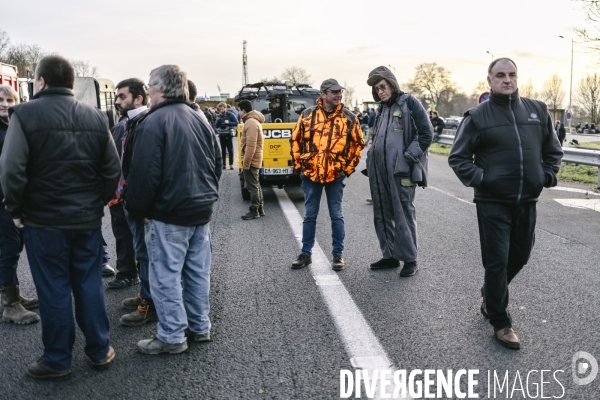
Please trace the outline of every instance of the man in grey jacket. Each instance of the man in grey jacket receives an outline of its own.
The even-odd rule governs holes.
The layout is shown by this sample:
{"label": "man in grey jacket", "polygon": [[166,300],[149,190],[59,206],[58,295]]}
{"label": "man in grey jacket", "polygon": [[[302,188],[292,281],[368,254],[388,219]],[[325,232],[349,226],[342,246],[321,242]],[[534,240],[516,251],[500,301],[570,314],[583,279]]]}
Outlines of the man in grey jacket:
{"label": "man in grey jacket", "polygon": [[427,186],[427,160],[428,148],[433,138],[433,130],[426,112],[422,106],[414,97],[401,91],[395,77],[388,68],[381,66],[370,72],[367,82],[371,87],[374,100],[380,102],[378,116],[374,126],[374,140],[367,157],[367,169],[374,209],[374,224],[384,258],[370,265],[372,269],[397,268],[401,260],[405,262],[399,276],[412,277],[417,271],[417,227],[414,203],[415,186]]}

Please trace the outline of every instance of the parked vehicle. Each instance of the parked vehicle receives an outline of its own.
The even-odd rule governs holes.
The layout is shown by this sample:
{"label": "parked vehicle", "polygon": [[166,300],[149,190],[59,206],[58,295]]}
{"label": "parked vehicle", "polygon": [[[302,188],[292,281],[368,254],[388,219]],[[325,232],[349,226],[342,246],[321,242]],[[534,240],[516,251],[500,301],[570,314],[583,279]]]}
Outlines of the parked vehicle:
{"label": "parked vehicle", "polygon": [[86,77],[75,77],[74,92],[77,99],[93,107],[97,108],[106,113],[109,121],[109,127],[112,128],[118,120],[117,112],[114,106],[115,94],[115,84],[109,79]]}
{"label": "parked vehicle", "polygon": [[2,63],[0,63],[0,84],[3,85],[11,86],[14,90],[18,92],[18,70],[16,66]]}
{"label": "parked vehicle", "polygon": [[449,117],[444,120],[445,122],[445,129],[457,129],[458,125],[460,124],[461,120],[457,118],[453,118]]}
{"label": "parked vehicle", "polygon": [[[293,170],[290,141],[292,132],[301,114],[305,109],[315,105],[320,94],[319,90],[303,84],[297,84],[274,82],[261,82],[253,84],[249,84],[243,87],[235,97],[235,101],[248,100],[252,102],[254,109],[262,113],[265,117],[265,122],[262,126],[265,139],[263,150],[263,166],[259,174],[261,185],[276,185],[281,188],[285,185],[297,185],[301,184],[300,175]],[[250,195],[245,185],[243,174],[240,173],[241,192],[244,200],[250,200]],[[241,140],[238,140],[238,159],[241,173],[242,164],[241,151]],[[237,128],[241,135],[242,123]]]}

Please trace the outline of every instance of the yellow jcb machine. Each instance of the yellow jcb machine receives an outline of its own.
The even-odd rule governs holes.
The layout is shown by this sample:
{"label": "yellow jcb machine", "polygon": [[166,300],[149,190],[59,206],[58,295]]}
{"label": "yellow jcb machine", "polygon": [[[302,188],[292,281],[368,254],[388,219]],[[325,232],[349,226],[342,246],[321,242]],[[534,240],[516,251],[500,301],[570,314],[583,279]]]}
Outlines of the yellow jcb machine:
{"label": "yellow jcb machine", "polygon": [[[265,121],[262,125],[263,131],[265,137],[263,153],[263,163],[260,173],[260,181],[262,186],[277,186],[281,188],[285,185],[297,185],[301,183],[299,175],[293,171],[293,166],[289,142],[293,130],[303,110],[315,105],[320,94],[318,89],[312,88],[308,85],[273,82],[261,82],[244,86],[235,97],[235,101],[248,100],[252,102],[254,109],[261,112],[265,117]],[[240,169],[241,192],[244,200],[249,200],[250,196],[241,173],[242,168],[241,147],[241,132],[242,126],[241,123],[238,127],[238,158]]]}

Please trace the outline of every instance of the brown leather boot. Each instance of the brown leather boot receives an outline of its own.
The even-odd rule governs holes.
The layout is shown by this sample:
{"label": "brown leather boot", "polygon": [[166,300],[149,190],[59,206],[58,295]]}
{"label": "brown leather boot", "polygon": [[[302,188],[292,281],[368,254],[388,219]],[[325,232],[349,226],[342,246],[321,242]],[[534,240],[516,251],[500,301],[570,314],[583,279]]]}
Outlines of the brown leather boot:
{"label": "brown leather boot", "polygon": [[[20,299],[23,306],[26,310],[31,310],[35,309],[39,307],[39,302],[37,298],[26,298],[22,296],[19,294]],[[3,313],[4,309],[1,302],[0,303],[0,317]],[[17,291],[19,287],[17,284]]]}
{"label": "brown leather boot", "polygon": [[495,331],[495,336],[498,342],[503,346],[512,349],[520,349],[521,342],[520,341],[512,327],[506,327],[508,328],[503,328],[499,330]]}
{"label": "brown leather boot", "polygon": [[18,286],[11,287],[3,287],[0,289],[1,297],[1,302],[4,309],[2,315],[2,320],[6,322],[12,322],[16,324],[28,324],[36,322],[40,320],[38,315],[33,312],[26,310],[21,303],[21,299]]}

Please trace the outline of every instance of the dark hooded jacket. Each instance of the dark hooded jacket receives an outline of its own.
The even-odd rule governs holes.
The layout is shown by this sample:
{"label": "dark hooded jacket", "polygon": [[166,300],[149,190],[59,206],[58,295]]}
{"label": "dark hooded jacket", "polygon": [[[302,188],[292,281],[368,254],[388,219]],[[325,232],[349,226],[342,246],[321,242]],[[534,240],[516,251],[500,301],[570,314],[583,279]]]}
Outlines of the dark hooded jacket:
{"label": "dark hooded jacket", "polygon": [[[428,148],[432,141],[433,131],[428,115],[419,101],[412,96],[401,91],[397,81],[392,72],[386,66],[379,66],[369,73],[367,83],[373,87],[372,92],[374,100],[380,102],[381,100],[373,86],[384,78],[392,88],[394,93],[390,100],[380,104],[374,128],[374,134],[384,139],[384,153],[380,156],[385,158],[389,168],[394,171],[395,175],[408,177],[420,186],[427,187],[427,166]],[[378,146],[373,146],[369,151],[369,158],[373,149]]]}
{"label": "dark hooded jacket", "polygon": [[546,105],[542,102],[526,98],[521,98],[517,91],[511,95],[503,95],[492,92],[489,99],[465,113],[465,117],[459,126],[448,161],[450,166],[464,185],[474,187],[475,191],[474,201],[500,202],[514,204],[536,201],[543,188],[557,186],[556,174],[560,167],[563,154],[558,138],[554,133],[552,121]]}

